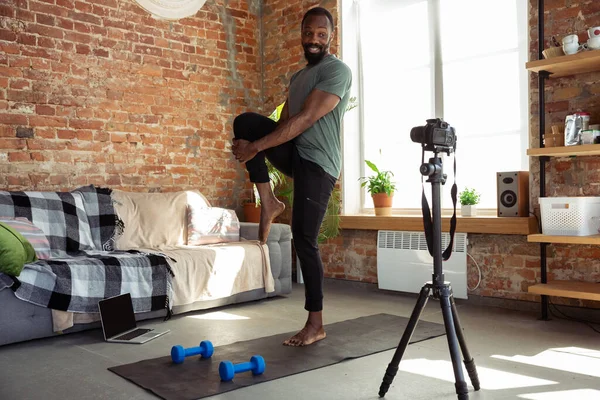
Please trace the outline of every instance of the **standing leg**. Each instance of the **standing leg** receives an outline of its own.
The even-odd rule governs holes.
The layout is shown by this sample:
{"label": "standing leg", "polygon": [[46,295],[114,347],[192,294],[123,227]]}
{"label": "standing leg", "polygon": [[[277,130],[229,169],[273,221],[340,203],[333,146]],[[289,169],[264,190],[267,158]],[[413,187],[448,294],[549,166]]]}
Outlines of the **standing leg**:
{"label": "standing leg", "polygon": [[300,332],[284,342],[285,345],[296,346],[304,346],[325,338],[322,316],[323,302],[323,267],[317,240],[319,232],[336,179],[327,173],[318,164],[302,159],[295,150],[293,158],[294,186],[294,203],[292,213],[292,225],[293,241],[301,266],[305,287],[305,308],[309,313],[305,326]]}
{"label": "standing leg", "polygon": [[[263,152],[259,152],[254,158],[246,162],[246,167],[249,173],[250,179],[256,186],[261,202],[261,214],[259,226],[259,239],[261,243],[266,243],[273,220],[284,211],[285,205],[277,199],[273,193],[270,183],[267,167],[265,163],[265,155],[272,161],[273,165],[287,175],[291,176],[292,169],[291,158],[291,151],[293,144],[289,142],[273,148],[269,149]],[[276,122],[264,116],[254,113],[244,113],[235,118],[233,126],[235,139],[243,139],[252,142],[261,138],[269,134],[275,130],[277,126]]]}

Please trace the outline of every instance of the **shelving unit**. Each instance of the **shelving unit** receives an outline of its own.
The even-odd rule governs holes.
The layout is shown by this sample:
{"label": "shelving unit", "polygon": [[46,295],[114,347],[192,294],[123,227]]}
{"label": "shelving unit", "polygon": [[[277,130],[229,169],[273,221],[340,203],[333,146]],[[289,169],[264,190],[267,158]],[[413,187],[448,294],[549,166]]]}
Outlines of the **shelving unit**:
{"label": "shelving unit", "polygon": [[534,72],[539,72],[544,71],[549,73],[551,78],[555,78],[569,76],[584,73],[597,71],[600,63],[600,50],[594,50],[592,51],[586,51],[571,55],[560,56],[548,59],[542,59],[526,63],[527,70]]}
{"label": "shelving unit", "polygon": [[600,235],[582,236],[561,236],[538,234],[532,234],[528,236],[528,242],[547,243],[573,244],[600,245]]}
{"label": "shelving unit", "polygon": [[600,285],[595,283],[570,281],[555,281],[544,284],[537,284],[529,287],[529,292],[542,295],[551,296],[574,298],[580,299],[600,301]]}
{"label": "shelving unit", "polygon": [[557,147],[543,148],[527,149],[527,155],[532,156],[564,157],[591,156],[600,155],[600,144],[591,144],[587,145],[567,146]]}
{"label": "shelving unit", "polygon": [[[546,197],[545,183],[546,179],[546,162],[552,157],[571,157],[600,155],[600,144],[544,148],[543,137],[545,130],[545,84],[547,79],[571,76],[578,74],[600,71],[600,50],[587,51],[576,54],[544,59],[542,52],[544,48],[544,0],[538,0],[538,28],[539,60],[526,63],[527,70],[538,74],[539,104],[538,110],[539,126],[539,148],[527,150],[527,155],[540,157],[540,190],[539,197]],[[540,243],[540,255],[541,283],[529,287],[528,292],[542,295],[541,308],[541,316],[543,320],[548,320],[548,296],[556,296],[600,301],[600,284],[584,282],[568,281],[547,281],[547,244],[552,243],[600,245],[600,235],[588,236],[555,236],[539,234],[532,234],[527,236],[529,242]]]}

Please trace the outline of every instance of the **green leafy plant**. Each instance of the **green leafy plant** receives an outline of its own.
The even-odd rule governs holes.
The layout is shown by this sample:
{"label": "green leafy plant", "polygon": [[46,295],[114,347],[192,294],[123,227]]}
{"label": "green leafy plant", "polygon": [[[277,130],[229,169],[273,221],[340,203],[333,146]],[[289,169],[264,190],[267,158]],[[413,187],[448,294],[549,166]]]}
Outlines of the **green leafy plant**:
{"label": "green leafy plant", "polygon": [[385,193],[389,195],[392,195],[396,188],[395,184],[392,180],[393,173],[390,171],[380,171],[376,165],[372,162],[366,159],[365,162],[369,167],[372,170],[377,174],[369,177],[362,177],[358,179],[361,183],[361,187],[366,187],[369,193],[373,195],[374,194]]}
{"label": "green leafy plant", "polygon": [[[280,196],[289,197],[284,193],[277,189],[289,186],[286,176],[280,171],[273,166],[267,158],[265,160],[268,170],[269,179],[270,179],[271,188],[274,192],[276,196]],[[255,203],[256,207],[260,207],[260,197],[256,185],[253,184],[253,194],[251,202]]]}
{"label": "green leafy plant", "polygon": [[470,189],[466,187],[459,195],[459,200],[462,206],[463,205],[475,205],[479,203],[480,201],[480,194],[474,189]]}
{"label": "green leafy plant", "polygon": [[356,96],[352,96],[354,97],[350,97],[348,103],[346,107],[345,112],[347,112],[353,109],[354,108],[358,107],[358,101]]}
{"label": "green leafy plant", "polygon": [[328,203],[324,218],[319,231],[318,239],[318,243],[322,243],[331,238],[337,237],[339,235],[340,227],[340,223],[341,193],[340,189],[338,187],[334,187]]}

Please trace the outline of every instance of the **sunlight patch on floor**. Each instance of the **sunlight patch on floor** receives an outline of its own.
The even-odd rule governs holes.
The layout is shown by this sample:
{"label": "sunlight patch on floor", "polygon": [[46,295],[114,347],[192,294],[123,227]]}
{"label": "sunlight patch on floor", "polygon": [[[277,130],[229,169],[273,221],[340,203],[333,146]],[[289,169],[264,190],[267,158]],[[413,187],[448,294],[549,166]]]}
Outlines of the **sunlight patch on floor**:
{"label": "sunlight patch on floor", "polygon": [[220,311],[216,312],[213,312],[200,315],[191,315],[186,318],[191,318],[205,320],[247,320],[251,318]]}
{"label": "sunlight patch on floor", "polygon": [[534,400],[562,400],[566,399],[589,400],[595,400],[600,399],[600,391],[593,389],[577,389],[575,390],[569,390],[550,392],[537,393],[520,395],[518,397],[523,399]]}
{"label": "sunlight patch on floor", "polygon": [[[538,378],[525,375],[512,373],[499,370],[481,367],[477,368],[481,389],[494,390],[498,390],[519,388],[539,386],[557,384],[557,382]],[[450,382],[455,382],[453,367],[451,361],[441,360],[415,359],[401,361],[399,366],[401,371],[417,374]],[[472,386],[466,370],[462,363],[464,376],[467,383],[472,391]]]}
{"label": "sunlight patch on floor", "polygon": [[491,357],[499,359],[547,368],[568,372],[597,377],[600,377],[600,351],[574,347],[568,347],[564,348],[554,348],[546,350],[533,356],[528,356],[518,355],[512,356],[494,355]]}

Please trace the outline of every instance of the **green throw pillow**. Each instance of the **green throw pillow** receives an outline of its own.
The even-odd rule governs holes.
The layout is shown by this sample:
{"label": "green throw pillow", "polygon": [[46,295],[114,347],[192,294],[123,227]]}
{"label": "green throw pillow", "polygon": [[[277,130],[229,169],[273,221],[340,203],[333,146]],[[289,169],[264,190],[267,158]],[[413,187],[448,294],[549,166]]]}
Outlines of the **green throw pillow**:
{"label": "green throw pillow", "polygon": [[19,232],[4,223],[0,222],[0,272],[13,276],[19,276],[25,264],[37,261],[37,257],[33,247]]}

